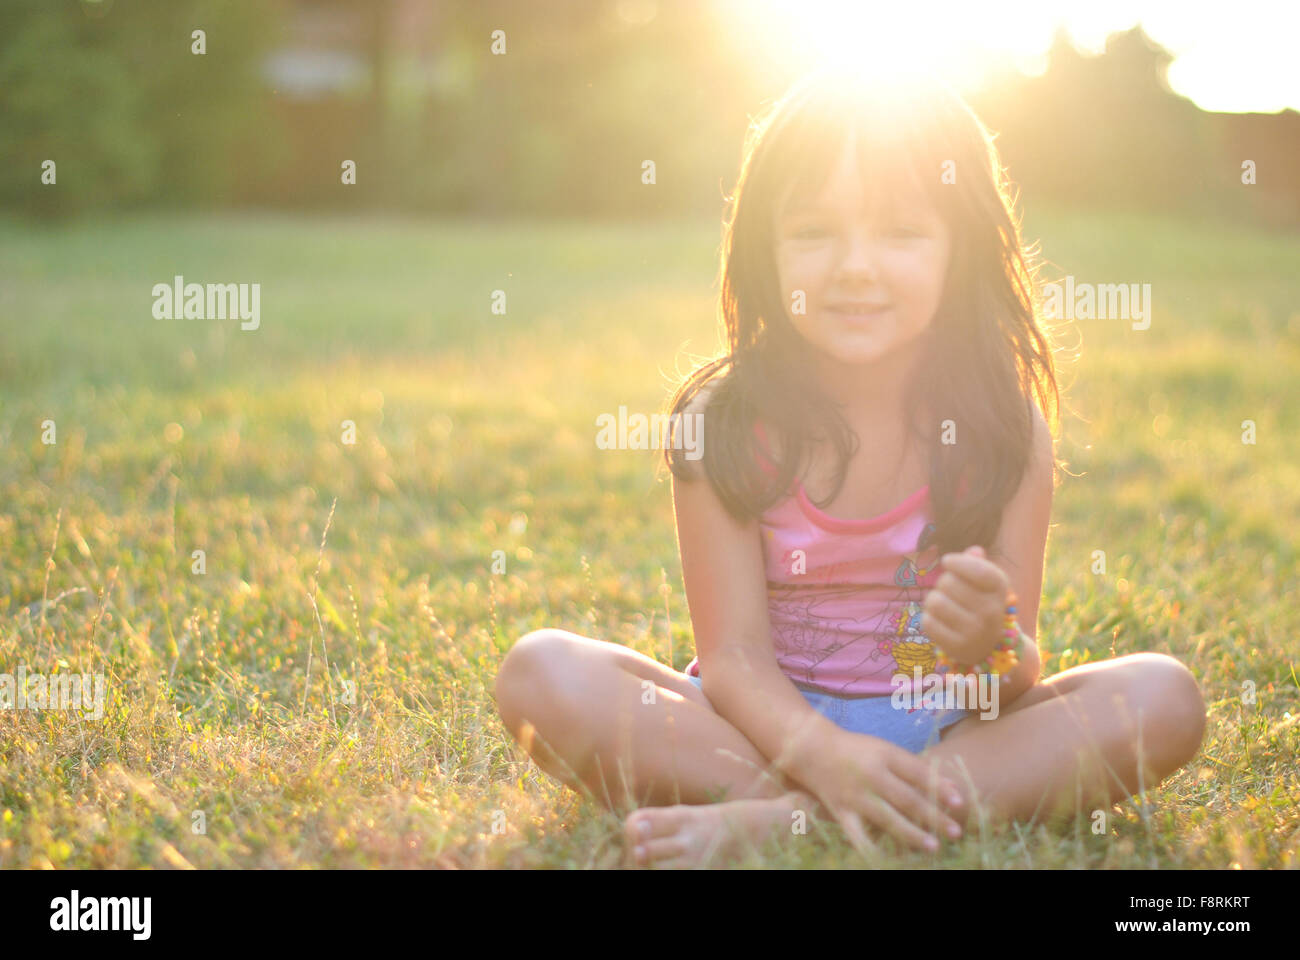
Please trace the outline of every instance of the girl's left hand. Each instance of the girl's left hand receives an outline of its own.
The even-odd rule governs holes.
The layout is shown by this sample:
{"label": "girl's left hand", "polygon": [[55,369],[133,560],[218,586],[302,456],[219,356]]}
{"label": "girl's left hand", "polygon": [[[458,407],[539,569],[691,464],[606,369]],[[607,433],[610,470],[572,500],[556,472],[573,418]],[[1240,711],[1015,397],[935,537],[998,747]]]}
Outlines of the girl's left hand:
{"label": "girl's left hand", "polygon": [[972,664],[983,660],[1001,643],[1011,585],[1008,576],[986,556],[982,547],[975,545],[960,553],[945,554],[940,560],[944,571],[923,602],[921,631],[952,660],[961,664]]}

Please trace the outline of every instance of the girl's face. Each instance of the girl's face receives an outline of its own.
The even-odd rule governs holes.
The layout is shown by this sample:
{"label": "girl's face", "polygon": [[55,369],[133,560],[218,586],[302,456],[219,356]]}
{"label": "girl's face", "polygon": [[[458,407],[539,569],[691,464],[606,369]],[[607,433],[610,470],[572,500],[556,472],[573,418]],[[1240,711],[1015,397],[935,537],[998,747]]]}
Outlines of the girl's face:
{"label": "girl's face", "polygon": [[[787,317],[802,336],[825,356],[847,365],[862,365],[905,355],[900,352],[927,330],[941,300],[950,252],[950,231],[918,183],[894,192],[883,210],[867,211],[851,143],[820,197],[812,204],[779,211],[775,227],[777,268]],[[804,294],[803,313],[795,297],[797,290]]]}

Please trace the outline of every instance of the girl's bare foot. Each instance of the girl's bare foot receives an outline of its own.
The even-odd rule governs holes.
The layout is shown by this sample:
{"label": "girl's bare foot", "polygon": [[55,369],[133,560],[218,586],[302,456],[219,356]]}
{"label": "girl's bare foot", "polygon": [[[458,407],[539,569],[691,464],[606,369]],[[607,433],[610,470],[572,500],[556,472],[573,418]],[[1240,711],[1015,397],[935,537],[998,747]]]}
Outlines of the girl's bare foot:
{"label": "girl's bare foot", "polygon": [[738,858],[750,849],[760,847],[777,831],[788,834],[799,821],[795,813],[801,811],[805,822],[815,820],[816,801],[809,795],[795,791],[776,798],[747,799],[714,803],[641,808],[629,814],[624,822],[628,865],[658,868],[688,868],[721,866]]}

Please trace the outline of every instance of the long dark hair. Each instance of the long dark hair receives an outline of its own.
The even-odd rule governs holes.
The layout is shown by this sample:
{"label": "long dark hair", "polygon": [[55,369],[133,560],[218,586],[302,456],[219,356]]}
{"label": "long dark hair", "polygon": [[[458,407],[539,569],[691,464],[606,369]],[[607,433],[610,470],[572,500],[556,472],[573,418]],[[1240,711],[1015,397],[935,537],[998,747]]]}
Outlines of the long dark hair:
{"label": "long dark hair", "polygon": [[[940,305],[928,329],[919,367],[907,382],[908,437],[938,437],[937,424],[948,419],[958,424],[960,443],[930,445],[928,463],[937,544],[942,552],[959,551],[978,543],[991,552],[1005,506],[1018,487],[1030,455],[1035,401],[1055,438],[1059,431],[1059,396],[1051,345],[1042,327],[1036,252],[1024,247],[1011,189],[990,133],[960,96],[939,84],[885,92],[858,85],[831,69],[806,76],[750,124],[723,234],[718,307],[727,351],[699,367],[680,384],[666,410],[673,421],[708,384],[702,462],[708,479],[731,515],[744,521],[759,515],[788,493],[812,438],[828,438],[836,450],[836,482],[823,507],[836,497],[858,440],[834,404],[816,385],[810,348],[786,315],[777,278],[774,226],[776,206],[784,195],[806,195],[824,184],[848,142],[855,142],[868,188],[886,189],[889,175],[906,170],[923,172],[920,180],[951,231],[951,259]],[[758,418],[776,435],[775,476],[758,469],[753,424]],[[696,468],[670,440],[663,453],[674,476],[690,481]],[[918,432],[918,421],[935,427]]]}

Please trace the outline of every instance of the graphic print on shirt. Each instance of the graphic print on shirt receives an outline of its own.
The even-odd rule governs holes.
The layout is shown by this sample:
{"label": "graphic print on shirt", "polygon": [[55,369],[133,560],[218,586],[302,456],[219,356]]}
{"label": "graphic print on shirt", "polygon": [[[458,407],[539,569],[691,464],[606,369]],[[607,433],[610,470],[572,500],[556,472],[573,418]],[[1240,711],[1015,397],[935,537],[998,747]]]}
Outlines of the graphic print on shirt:
{"label": "graphic print on shirt", "polygon": [[[940,554],[933,542],[936,526],[928,522],[920,533],[914,551],[901,555],[891,584],[847,583],[834,566],[817,571],[819,583],[768,583],[769,607],[774,626],[780,633],[786,656],[797,660],[803,673],[802,682],[812,684],[817,667],[829,657],[855,645],[863,650],[861,659],[849,667],[854,675],[845,685],[863,676],[891,677],[900,672],[910,677],[917,665],[925,675],[934,671],[937,657],[933,643],[920,632],[923,595],[933,583]],[[863,590],[888,590],[893,594],[883,605],[883,612],[861,630],[844,631],[843,606],[859,601]]]}
{"label": "graphic print on shirt", "polygon": [[[920,667],[923,676],[933,673],[937,664],[937,652],[932,641],[921,633],[922,607],[920,600],[907,600],[893,616],[895,641],[889,651],[894,659],[896,672],[901,672],[910,677],[914,675],[914,667]],[[936,554],[927,566],[920,567],[921,556],[930,546],[936,527],[932,522],[926,525],[918,540],[915,554],[903,557],[895,575],[896,584],[908,588],[915,588],[933,573],[939,562]],[[915,712],[919,707],[912,707],[908,712]]]}

